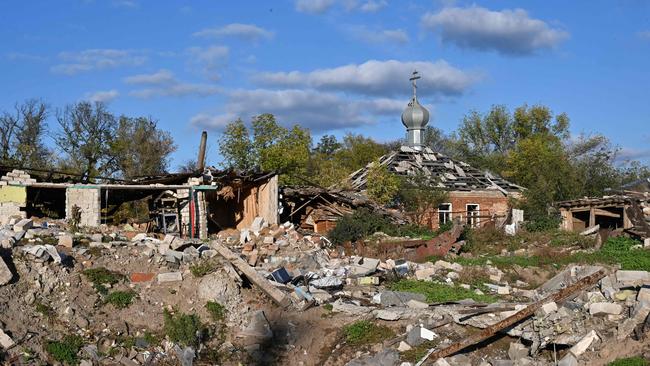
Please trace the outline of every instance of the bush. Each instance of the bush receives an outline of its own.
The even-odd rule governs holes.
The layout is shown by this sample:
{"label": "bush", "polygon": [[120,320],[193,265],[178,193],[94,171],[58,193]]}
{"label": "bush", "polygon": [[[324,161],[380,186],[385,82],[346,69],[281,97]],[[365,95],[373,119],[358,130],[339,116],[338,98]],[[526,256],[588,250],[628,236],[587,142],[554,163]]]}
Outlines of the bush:
{"label": "bush", "polygon": [[205,307],[211,316],[214,321],[221,321],[224,319],[226,310],[224,306],[216,302],[210,301],[208,301],[205,306]]}
{"label": "bush", "polygon": [[164,331],[171,341],[186,346],[190,346],[197,347],[206,336],[207,335],[207,331],[197,315],[180,313],[174,314],[165,309],[163,314],[164,318]]}
{"label": "bush", "polygon": [[80,336],[74,335],[67,335],[60,341],[48,341],[46,344],[46,351],[57,361],[69,365],[73,365],[77,364],[77,354],[83,345],[83,340]]}
{"label": "bush", "polygon": [[117,308],[120,309],[126,308],[131,305],[133,299],[138,295],[133,291],[116,291],[109,294],[105,299],[105,303],[111,304]]}
{"label": "bush", "polygon": [[354,346],[373,344],[377,343],[395,336],[394,332],[389,327],[377,325],[367,320],[360,320],[345,326],[343,329],[347,343]]}
{"label": "bush", "polygon": [[214,271],[214,266],[210,263],[206,261],[203,261],[196,264],[194,264],[190,266],[190,270],[194,277],[199,278],[204,276]]}
{"label": "bush", "polygon": [[533,217],[528,221],[524,222],[524,227],[527,231],[532,232],[538,232],[550,230],[558,228],[561,222],[561,217],[554,215],[548,215],[544,216],[539,216]]}

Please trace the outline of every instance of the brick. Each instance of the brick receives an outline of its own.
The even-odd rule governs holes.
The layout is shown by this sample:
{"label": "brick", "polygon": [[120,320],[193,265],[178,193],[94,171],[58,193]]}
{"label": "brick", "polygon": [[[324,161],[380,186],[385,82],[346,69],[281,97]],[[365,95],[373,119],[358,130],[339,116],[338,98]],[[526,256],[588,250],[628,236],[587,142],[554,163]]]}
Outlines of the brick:
{"label": "brick", "polygon": [[154,273],[147,273],[135,272],[130,274],[130,280],[132,283],[149,282],[151,281],[155,278],[156,274]]}

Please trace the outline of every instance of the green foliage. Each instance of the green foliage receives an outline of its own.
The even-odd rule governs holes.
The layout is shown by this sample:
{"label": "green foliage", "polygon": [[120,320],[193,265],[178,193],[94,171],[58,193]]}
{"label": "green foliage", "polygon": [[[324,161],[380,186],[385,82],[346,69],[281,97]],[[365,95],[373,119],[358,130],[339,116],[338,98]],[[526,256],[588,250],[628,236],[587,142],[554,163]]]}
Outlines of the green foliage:
{"label": "green foliage", "polygon": [[635,356],[637,357],[622,358],[618,359],[607,364],[607,366],[650,366],[650,361],[640,356]]}
{"label": "green foliage", "polygon": [[387,167],[380,165],[379,160],[375,160],[369,170],[367,178],[367,193],[370,198],[382,205],[388,204],[389,202],[393,201],[400,189],[400,179],[394,174],[388,171]]}
{"label": "green foliage", "polygon": [[529,219],[529,220],[524,223],[524,228],[529,232],[538,232],[547,231],[558,228],[561,222],[561,217],[554,215],[539,215]]}
{"label": "green foliage", "polygon": [[31,99],[21,103],[16,103],[14,113],[3,112],[0,116],[0,162],[7,164],[17,164],[28,167],[37,168],[43,168],[47,167],[47,159],[50,152],[44,143],[43,139],[46,133],[46,122],[49,112],[49,107],[41,101],[35,99]]}
{"label": "green foliage", "polygon": [[431,227],[434,219],[437,220],[431,213],[442,203],[447,201],[448,193],[437,185],[437,181],[432,180],[431,177],[421,173],[415,175],[403,178],[400,185],[398,195],[398,199],[402,207],[416,224]]}
{"label": "green foliage", "polygon": [[206,309],[214,321],[220,322],[224,320],[226,310],[224,306],[216,302],[210,301],[208,301],[205,306]]}
{"label": "green foliage", "polygon": [[124,279],[124,275],[107,269],[103,267],[98,267],[96,268],[85,269],[82,273],[89,281],[95,285],[99,285],[108,284],[113,285],[123,280]]}
{"label": "green foliage", "polygon": [[426,281],[408,280],[400,280],[390,285],[391,290],[418,293],[426,295],[427,302],[443,302],[456,301],[466,299],[472,299],[479,302],[490,303],[496,302],[496,298],[489,295],[480,295],[471,290],[466,289],[459,286],[451,286],[444,284]]}
{"label": "green foliage", "polygon": [[214,265],[213,263],[204,260],[204,261],[199,262],[190,266],[190,270],[194,277],[199,278],[204,276],[214,271],[215,270]]}
{"label": "green foliage", "polygon": [[69,365],[76,365],[78,362],[77,354],[83,345],[83,340],[80,336],[74,335],[65,335],[61,341],[48,341],[45,347],[46,351],[57,361]]}
{"label": "green foliage", "polygon": [[381,326],[366,320],[360,320],[353,323],[346,325],[343,329],[347,343],[352,346],[358,346],[374,344],[390,338],[394,337],[395,333],[389,328],[385,326]]}
{"label": "green foliage", "polygon": [[50,318],[53,314],[54,316],[54,311],[50,306],[46,305],[39,301],[38,301],[34,303],[35,309],[35,311],[41,314],[47,318]]}
{"label": "green foliage", "polygon": [[406,362],[417,363],[421,359],[427,354],[429,350],[435,347],[439,344],[439,339],[435,339],[430,341],[426,341],[423,343],[415,347],[413,347],[409,350],[401,353],[400,358],[401,360]]}
{"label": "green foliage", "polygon": [[237,120],[227,124],[219,141],[219,149],[225,161],[229,166],[237,169],[246,170],[253,168],[256,163],[251,151],[253,150],[248,129],[240,118]]}
{"label": "green foliage", "polygon": [[207,335],[207,330],[201,322],[199,318],[196,314],[172,313],[165,309],[163,314],[164,318],[164,332],[171,341],[186,346],[190,346],[197,347]]}
{"label": "green foliage", "polygon": [[327,303],[322,306],[324,310],[325,310],[329,312],[331,312],[333,309],[333,305],[329,303]]}
{"label": "green foliage", "polygon": [[120,309],[126,308],[132,304],[133,300],[138,295],[133,291],[114,291],[106,296],[105,303],[111,304],[117,308]]}

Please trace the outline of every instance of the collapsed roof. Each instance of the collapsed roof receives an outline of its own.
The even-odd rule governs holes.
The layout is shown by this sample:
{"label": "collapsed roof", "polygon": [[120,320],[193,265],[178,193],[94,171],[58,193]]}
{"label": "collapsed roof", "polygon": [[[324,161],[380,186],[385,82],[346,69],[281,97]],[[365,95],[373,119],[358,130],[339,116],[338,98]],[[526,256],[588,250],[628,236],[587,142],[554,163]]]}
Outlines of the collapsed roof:
{"label": "collapsed roof", "polygon": [[[439,187],[447,190],[456,191],[498,190],[506,195],[510,193],[521,192],[524,188],[491,173],[477,169],[464,162],[455,160],[427,147],[419,150],[406,146],[401,146],[398,151],[394,151],[379,158],[379,164],[388,168],[389,171],[402,176],[413,176],[419,173],[423,173],[437,183]],[[352,173],[348,179],[353,189],[362,190],[366,188],[367,175],[374,162],[370,162],[367,166]]]}

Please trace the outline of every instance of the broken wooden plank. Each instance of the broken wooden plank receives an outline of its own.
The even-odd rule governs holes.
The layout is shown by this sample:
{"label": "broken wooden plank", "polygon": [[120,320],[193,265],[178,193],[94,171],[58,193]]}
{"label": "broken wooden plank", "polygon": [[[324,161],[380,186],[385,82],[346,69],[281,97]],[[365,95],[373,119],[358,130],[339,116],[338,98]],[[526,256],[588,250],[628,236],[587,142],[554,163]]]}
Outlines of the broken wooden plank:
{"label": "broken wooden plank", "polygon": [[454,354],[470,346],[480,343],[493,336],[500,331],[510,327],[532,315],[545,304],[551,302],[561,302],[575,293],[586,289],[592,286],[607,274],[601,269],[596,272],[579,280],[572,285],[560,290],[544,299],[532,304],[511,316],[497,323],[487,327],[481,331],[449,346],[434,352],[435,348],[430,349],[429,351],[415,366],[421,365],[430,358],[434,361]]}
{"label": "broken wooden plank", "polygon": [[242,259],[223,245],[215,241],[211,242],[211,246],[216,249],[219,254],[229,261],[247,277],[249,281],[257,286],[277,304],[281,307],[285,308],[292,304],[288,296],[274,286],[266,279],[259,274],[254,268],[250,266]]}

